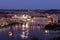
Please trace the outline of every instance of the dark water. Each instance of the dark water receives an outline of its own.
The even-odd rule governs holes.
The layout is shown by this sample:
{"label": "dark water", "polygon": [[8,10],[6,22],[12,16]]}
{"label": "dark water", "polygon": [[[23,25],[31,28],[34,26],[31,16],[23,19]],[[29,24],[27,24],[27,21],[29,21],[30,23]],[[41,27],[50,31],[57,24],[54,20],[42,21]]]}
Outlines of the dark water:
{"label": "dark water", "polygon": [[[40,26],[35,26],[37,25],[33,26],[29,26],[27,29],[23,30],[21,25],[14,25],[16,26],[12,26],[5,28],[1,28],[0,31],[0,40],[32,40],[33,37],[34,39],[34,37],[40,40],[50,40],[55,37],[60,37],[60,32],[58,31],[48,31],[47,29],[47,31],[42,28],[44,27]],[[10,35],[11,34],[13,35]]]}

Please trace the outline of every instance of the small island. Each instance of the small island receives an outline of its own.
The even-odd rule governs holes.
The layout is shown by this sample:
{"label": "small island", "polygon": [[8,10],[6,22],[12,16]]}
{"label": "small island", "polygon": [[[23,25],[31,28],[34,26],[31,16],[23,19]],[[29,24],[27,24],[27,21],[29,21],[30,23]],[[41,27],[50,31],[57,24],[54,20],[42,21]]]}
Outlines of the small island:
{"label": "small island", "polygon": [[50,30],[59,30],[60,32],[60,24],[55,23],[53,24],[49,24],[45,26],[45,29]]}
{"label": "small island", "polygon": [[60,31],[60,23],[58,23],[51,18],[47,21],[49,22],[45,27],[44,29],[48,30],[52,30],[56,31],[56,30]]}

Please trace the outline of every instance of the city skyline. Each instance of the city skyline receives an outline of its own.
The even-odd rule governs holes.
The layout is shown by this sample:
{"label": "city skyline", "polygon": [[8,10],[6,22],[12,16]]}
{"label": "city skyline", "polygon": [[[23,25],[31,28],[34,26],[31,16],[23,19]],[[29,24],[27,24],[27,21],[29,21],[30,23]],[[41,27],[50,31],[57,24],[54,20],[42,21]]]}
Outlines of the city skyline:
{"label": "city skyline", "polygon": [[60,0],[0,0],[0,9],[60,9]]}

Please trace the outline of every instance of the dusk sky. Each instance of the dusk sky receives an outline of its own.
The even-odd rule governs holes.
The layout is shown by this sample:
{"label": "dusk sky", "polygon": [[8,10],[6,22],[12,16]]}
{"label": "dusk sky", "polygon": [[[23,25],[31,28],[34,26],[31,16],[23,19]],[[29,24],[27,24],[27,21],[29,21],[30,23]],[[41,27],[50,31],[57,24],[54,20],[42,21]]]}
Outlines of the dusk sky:
{"label": "dusk sky", "polygon": [[0,9],[60,9],[60,0],[0,0]]}

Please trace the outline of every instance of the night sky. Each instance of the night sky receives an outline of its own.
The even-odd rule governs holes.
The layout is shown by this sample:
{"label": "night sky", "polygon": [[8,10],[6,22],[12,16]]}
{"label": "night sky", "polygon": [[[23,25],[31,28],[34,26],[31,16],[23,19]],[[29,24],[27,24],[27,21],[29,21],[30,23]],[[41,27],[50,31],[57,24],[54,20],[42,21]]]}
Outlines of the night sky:
{"label": "night sky", "polygon": [[0,9],[60,9],[60,0],[0,0]]}

